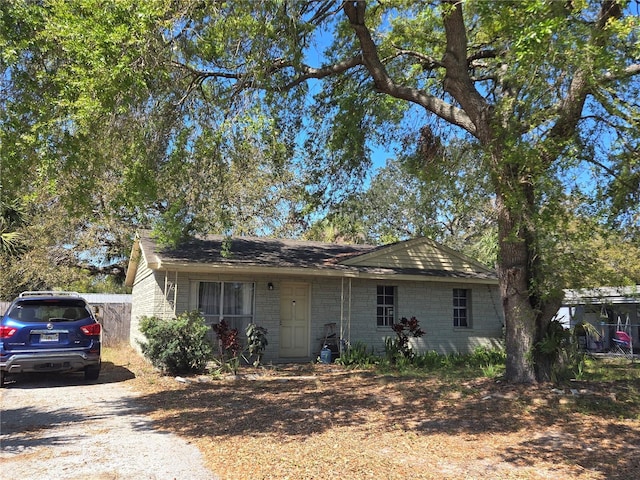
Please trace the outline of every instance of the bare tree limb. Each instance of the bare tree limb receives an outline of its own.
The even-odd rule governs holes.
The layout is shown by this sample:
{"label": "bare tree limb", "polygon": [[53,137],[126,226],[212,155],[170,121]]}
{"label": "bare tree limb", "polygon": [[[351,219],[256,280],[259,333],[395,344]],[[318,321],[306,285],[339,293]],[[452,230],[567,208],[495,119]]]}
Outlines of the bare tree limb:
{"label": "bare tree limb", "polygon": [[298,76],[291,82],[280,88],[283,90],[288,90],[310,79],[319,79],[336,74],[338,74],[355,67],[359,65],[363,65],[363,61],[361,56],[356,56],[334,64],[319,68],[315,68],[304,65],[302,67],[302,74]]}
{"label": "bare tree limb", "polygon": [[392,59],[400,56],[413,57],[419,60],[419,64],[423,67],[424,70],[430,70],[434,68],[439,68],[444,67],[444,64],[440,61],[432,57],[416,51],[412,50],[407,50],[396,47],[396,54]]}
{"label": "bare tree limb", "polygon": [[316,11],[313,16],[309,21],[311,24],[316,25],[320,24],[324,19],[335,14],[340,9],[340,5],[336,6],[335,0],[322,0],[320,7]]}
{"label": "bare tree limb", "polygon": [[482,59],[492,58],[496,58],[498,55],[496,51],[492,49],[488,49],[490,50],[482,50],[474,54],[469,56],[467,59],[468,64],[472,64],[474,61]]}

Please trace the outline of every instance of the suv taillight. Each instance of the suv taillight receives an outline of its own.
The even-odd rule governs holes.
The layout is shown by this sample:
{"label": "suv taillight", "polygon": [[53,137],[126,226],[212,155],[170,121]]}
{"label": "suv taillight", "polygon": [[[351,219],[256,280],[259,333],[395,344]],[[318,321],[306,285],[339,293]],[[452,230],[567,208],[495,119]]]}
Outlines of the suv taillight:
{"label": "suv taillight", "polygon": [[90,336],[96,336],[100,335],[101,331],[101,325],[98,323],[94,323],[80,327],[80,329],[85,335]]}
{"label": "suv taillight", "polygon": [[15,334],[17,330],[17,328],[8,326],[0,326],[0,338],[4,339],[9,338]]}

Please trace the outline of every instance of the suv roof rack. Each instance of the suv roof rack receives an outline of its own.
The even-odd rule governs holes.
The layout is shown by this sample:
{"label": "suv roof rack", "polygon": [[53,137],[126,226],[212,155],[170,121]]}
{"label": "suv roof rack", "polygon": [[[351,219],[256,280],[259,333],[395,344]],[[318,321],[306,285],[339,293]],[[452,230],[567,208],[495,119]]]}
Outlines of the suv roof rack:
{"label": "suv roof rack", "polygon": [[19,297],[36,296],[69,296],[80,297],[80,294],[76,292],[66,291],[25,291],[21,293],[20,292]]}

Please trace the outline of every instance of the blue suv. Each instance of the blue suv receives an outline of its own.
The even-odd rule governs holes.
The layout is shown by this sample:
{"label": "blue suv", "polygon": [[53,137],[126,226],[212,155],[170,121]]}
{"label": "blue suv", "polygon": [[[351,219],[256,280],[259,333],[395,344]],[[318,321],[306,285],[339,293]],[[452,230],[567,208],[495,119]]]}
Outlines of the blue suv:
{"label": "blue suv", "polygon": [[4,386],[7,374],[27,372],[63,372],[84,371],[85,380],[97,380],[101,366],[101,342],[102,328],[93,315],[87,303],[79,294],[72,292],[48,292],[24,292],[14,300],[0,322],[0,387]]}

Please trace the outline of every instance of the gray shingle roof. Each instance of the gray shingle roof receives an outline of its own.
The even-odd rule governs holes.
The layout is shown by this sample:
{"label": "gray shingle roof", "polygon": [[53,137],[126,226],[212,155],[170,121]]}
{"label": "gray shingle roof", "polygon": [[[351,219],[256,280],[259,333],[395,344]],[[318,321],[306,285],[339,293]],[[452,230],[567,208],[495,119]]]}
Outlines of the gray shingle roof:
{"label": "gray shingle roof", "polygon": [[159,248],[147,232],[141,232],[140,240],[147,255],[152,254],[161,258],[163,262],[178,263],[193,263],[259,266],[296,267],[311,268],[336,267],[341,259],[348,258],[372,251],[379,247],[367,245],[346,245],[315,242],[249,237],[237,237],[229,238],[218,235],[194,238],[188,240],[173,248]]}
{"label": "gray shingle roof", "polygon": [[151,236],[149,231],[140,231],[139,236],[140,245],[150,267],[168,269],[177,268],[188,269],[190,265],[197,266],[290,269],[308,269],[328,273],[332,271],[339,275],[348,273],[381,277],[392,277],[396,275],[489,281],[493,284],[496,279],[495,273],[487,269],[474,272],[413,268],[393,268],[375,265],[345,265],[340,262],[376,251],[383,251],[390,246],[352,245],[292,240],[249,237],[234,237],[230,238],[218,235],[192,238],[174,247],[160,247]]}

